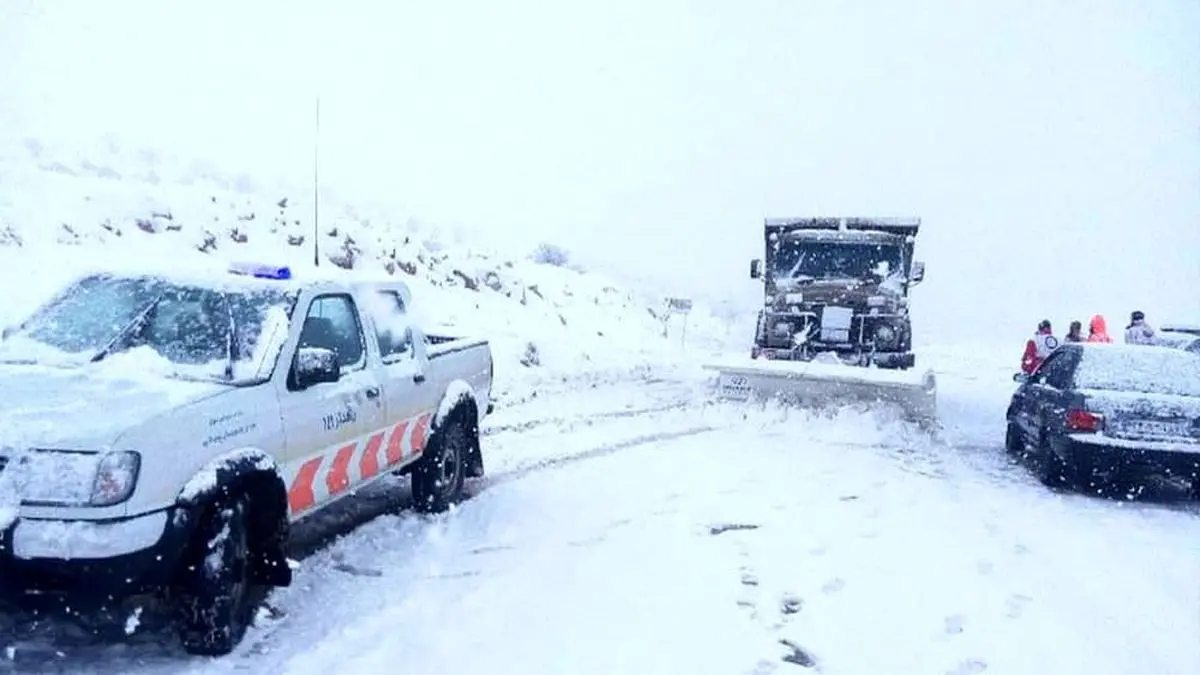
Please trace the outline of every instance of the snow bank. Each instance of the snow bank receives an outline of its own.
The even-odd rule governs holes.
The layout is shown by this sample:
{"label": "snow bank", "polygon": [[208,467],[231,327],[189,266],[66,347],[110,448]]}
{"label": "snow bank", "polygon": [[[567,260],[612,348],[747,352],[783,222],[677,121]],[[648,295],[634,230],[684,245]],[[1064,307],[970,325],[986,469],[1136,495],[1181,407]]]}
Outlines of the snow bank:
{"label": "snow bank", "polygon": [[[84,148],[27,139],[0,149],[0,281],[24,292],[0,309],[0,322],[13,323],[82,270],[164,264],[176,270],[220,271],[232,261],[259,261],[292,266],[299,273],[312,272],[315,237],[323,273],[353,278],[376,276],[401,278],[411,286],[414,295],[410,312],[429,332],[488,337],[497,357],[497,393],[503,395],[518,379],[525,386],[576,375],[628,369],[630,364],[672,361],[681,353],[680,318],[664,316],[665,298],[568,265],[568,254],[552,245],[483,246],[474,236],[452,235],[387,209],[348,204],[322,191],[319,230],[314,235],[311,192],[268,185],[250,176],[226,173],[205,162],[181,160],[153,150],[127,151],[111,140]],[[697,305],[688,318],[689,348],[703,343],[703,335],[721,335],[722,321]]]}

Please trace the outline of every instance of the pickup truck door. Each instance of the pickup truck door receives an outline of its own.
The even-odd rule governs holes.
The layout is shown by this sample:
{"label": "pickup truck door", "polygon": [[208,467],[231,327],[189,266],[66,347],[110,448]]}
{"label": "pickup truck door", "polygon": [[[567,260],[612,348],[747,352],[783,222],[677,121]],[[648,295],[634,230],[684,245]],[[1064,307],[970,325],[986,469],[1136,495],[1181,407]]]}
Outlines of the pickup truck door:
{"label": "pickup truck door", "polygon": [[408,326],[404,300],[397,291],[389,289],[375,290],[395,313],[388,312],[392,318],[376,323],[376,337],[378,341],[382,364],[387,415],[387,423],[391,428],[385,454],[386,465],[391,469],[409,463],[418,457],[424,449],[432,419],[440,400],[442,392],[437,383],[427,375],[428,362],[423,341],[414,338],[415,332]]}
{"label": "pickup truck door", "polygon": [[279,393],[286,438],[285,463],[288,467],[290,511],[294,517],[338,498],[362,479],[363,457],[369,443],[368,434],[381,430],[385,422],[383,391],[379,367],[370,359],[360,314],[351,294],[338,292],[315,295],[307,307],[298,307],[297,316],[304,316],[297,347],[320,347],[333,350],[342,362],[339,382],[317,384],[302,390],[296,390],[291,372],[295,365],[294,350],[287,362],[289,371]]}

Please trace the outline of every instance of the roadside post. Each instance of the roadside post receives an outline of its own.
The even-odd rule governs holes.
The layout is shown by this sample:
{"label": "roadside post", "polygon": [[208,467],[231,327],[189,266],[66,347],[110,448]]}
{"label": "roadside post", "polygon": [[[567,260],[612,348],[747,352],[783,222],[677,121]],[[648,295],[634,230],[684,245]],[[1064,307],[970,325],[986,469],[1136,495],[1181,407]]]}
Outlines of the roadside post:
{"label": "roadside post", "polygon": [[686,298],[667,298],[667,305],[666,310],[663,315],[663,321],[664,325],[663,334],[664,338],[668,337],[668,327],[671,317],[676,316],[681,316],[681,327],[680,342],[682,347],[686,341],[687,320],[693,305],[692,299]]}

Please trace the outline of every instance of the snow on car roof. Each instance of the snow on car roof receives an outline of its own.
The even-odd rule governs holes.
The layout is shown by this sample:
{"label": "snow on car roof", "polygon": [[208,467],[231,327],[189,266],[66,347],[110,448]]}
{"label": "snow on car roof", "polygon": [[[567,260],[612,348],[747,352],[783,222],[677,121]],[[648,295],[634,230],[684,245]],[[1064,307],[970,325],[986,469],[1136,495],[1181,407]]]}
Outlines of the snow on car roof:
{"label": "snow on car roof", "polygon": [[1167,346],[1090,343],[1080,343],[1082,356],[1075,374],[1075,384],[1078,389],[1089,389],[1196,397],[1200,398],[1200,356]]}
{"label": "snow on car roof", "polygon": [[1200,340],[1200,335],[1194,333],[1172,330],[1159,330],[1155,336],[1158,340],[1171,346],[1180,348],[1185,347],[1196,341]]}

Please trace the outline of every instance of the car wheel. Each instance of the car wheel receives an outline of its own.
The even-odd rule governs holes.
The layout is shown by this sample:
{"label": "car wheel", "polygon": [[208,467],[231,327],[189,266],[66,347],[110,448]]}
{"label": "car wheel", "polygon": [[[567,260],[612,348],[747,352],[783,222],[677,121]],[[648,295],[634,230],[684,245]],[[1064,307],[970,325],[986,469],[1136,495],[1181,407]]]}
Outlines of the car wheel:
{"label": "car wheel", "polygon": [[1025,444],[1020,429],[1012,422],[1008,422],[1006,426],[1005,447],[1006,451],[1009,455],[1018,458],[1025,456],[1026,450]]}
{"label": "car wheel", "polygon": [[236,495],[227,501],[220,502],[209,508],[198,525],[192,544],[185,554],[177,583],[175,603],[177,628],[181,644],[187,652],[198,655],[215,656],[227,654],[240,643],[266,593],[266,587],[252,582],[250,576],[250,547],[247,527],[250,504],[245,496]]}
{"label": "car wheel", "polygon": [[415,508],[419,511],[429,513],[443,512],[460,499],[465,481],[466,458],[471,446],[465,424],[455,417],[443,427],[435,437],[432,452],[422,458],[412,472],[412,491]]}
{"label": "car wheel", "polygon": [[1054,488],[1063,487],[1068,483],[1067,476],[1068,466],[1052,449],[1048,439],[1043,435],[1039,442],[1036,464],[1038,478],[1043,485]]}

